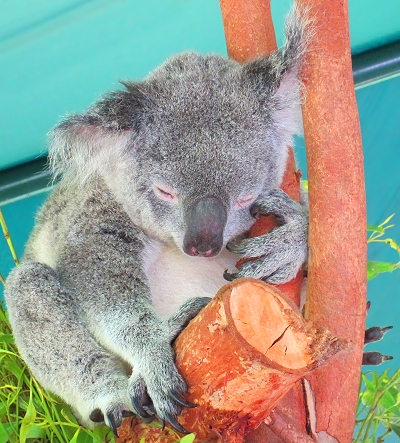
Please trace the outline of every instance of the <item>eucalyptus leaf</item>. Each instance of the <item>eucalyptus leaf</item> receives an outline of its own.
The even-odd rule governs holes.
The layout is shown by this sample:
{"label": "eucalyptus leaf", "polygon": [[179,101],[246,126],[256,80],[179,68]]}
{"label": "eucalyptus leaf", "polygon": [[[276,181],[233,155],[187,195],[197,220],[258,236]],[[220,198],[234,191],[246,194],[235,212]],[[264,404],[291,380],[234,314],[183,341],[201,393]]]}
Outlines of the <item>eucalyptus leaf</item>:
{"label": "eucalyptus leaf", "polygon": [[77,441],[80,429],[78,428],[74,435],[70,441],[70,443],[77,443]]}
{"label": "eucalyptus leaf", "polygon": [[373,391],[376,389],[376,386],[373,380],[368,379],[365,374],[362,374],[362,378],[363,382],[368,390]]}
{"label": "eucalyptus leaf", "polygon": [[380,399],[378,404],[384,408],[387,409],[389,409],[395,406],[396,404],[396,397],[395,397],[388,391],[384,393]]}
{"label": "eucalyptus leaf", "polygon": [[4,423],[0,422],[0,443],[5,443],[9,442],[9,439],[13,432],[10,424],[8,423]]}
{"label": "eucalyptus leaf", "polygon": [[33,424],[29,429],[26,436],[27,439],[34,438],[45,438],[46,434],[46,432],[44,428],[39,426],[35,424]]}
{"label": "eucalyptus leaf", "polygon": [[193,443],[195,438],[195,434],[191,433],[191,434],[186,435],[179,440],[180,443]]}
{"label": "eucalyptus leaf", "polygon": [[364,391],[361,396],[361,400],[363,404],[367,406],[371,406],[373,402],[375,395],[376,394],[372,391],[371,391],[367,390],[369,391]]}
{"label": "eucalyptus leaf", "polygon": [[391,425],[391,429],[399,438],[400,436],[400,426],[395,425]]}
{"label": "eucalyptus leaf", "polygon": [[14,339],[12,335],[13,334],[1,333],[0,334],[0,343],[3,343],[14,344]]}
{"label": "eucalyptus leaf", "polygon": [[368,262],[367,271],[367,276],[368,280],[370,280],[374,278],[378,275],[382,273],[392,272],[399,268],[400,264],[387,262],[374,261],[370,261]]}
{"label": "eucalyptus leaf", "polygon": [[370,225],[368,223],[367,227],[367,231],[380,232],[378,233],[384,234],[385,230],[380,226]]}

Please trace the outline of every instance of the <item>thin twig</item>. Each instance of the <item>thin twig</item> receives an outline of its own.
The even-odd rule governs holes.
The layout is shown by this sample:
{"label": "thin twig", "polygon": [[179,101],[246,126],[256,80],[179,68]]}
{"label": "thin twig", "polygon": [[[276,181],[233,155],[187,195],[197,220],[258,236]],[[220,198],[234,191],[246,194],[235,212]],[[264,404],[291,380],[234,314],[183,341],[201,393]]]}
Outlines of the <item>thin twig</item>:
{"label": "thin twig", "polygon": [[5,238],[14,261],[15,265],[19,265],[19,261],[17,256],[10,236],[4,217],[0,207],[0,224]]}

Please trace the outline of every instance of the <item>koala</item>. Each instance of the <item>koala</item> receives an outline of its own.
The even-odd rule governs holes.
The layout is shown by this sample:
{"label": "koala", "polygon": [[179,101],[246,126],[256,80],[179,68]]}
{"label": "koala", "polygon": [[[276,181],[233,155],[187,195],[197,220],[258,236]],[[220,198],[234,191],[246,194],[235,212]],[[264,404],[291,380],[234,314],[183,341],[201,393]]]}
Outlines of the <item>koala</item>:
{"label": "koala", "polygon": [[[125,89],[106,94],[85,112],[67,116],[50,133],[50,164],[59,182],[39,213],[20,266],[12,271],[6,283],[5,297],[17,346],[30,369],[41,384],[70,404],[79,421],[88,428],[103,420],[116,434],[123,417],[135,413],[146,421],[157,417],[163,424],[167,421],[181,433],[187,432],[177,420],[182,408],[194,406],[184,398],[188,387],[174,365],[173,340],[224,284],[225,278],[252,277],[275,283],[282,283],[293,278],[306,260],[308,215],[306,205],[295,202],[279,189],[293,135],[301,130],[299,70],[307,47],[307,33],[304,19],[295,9],[286,21],[286,42],[280,51],[243,64],[215,55],[201,55],[190,52],[172,57],[140,82],[122,82]],[[242,238],[253,223],[255,214],[275,214],[280,223],[270,234],[255,238]],[[240,256],[258,258],[231,272]]]}

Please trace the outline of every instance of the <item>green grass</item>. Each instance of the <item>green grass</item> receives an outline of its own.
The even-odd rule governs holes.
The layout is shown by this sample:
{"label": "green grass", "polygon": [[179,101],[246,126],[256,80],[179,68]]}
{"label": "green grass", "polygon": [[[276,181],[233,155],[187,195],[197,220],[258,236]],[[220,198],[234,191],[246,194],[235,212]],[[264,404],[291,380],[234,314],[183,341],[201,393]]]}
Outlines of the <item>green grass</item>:
{"label": "green grass", "polygon": [[356,428],[355,437],[352,443],[381,443],[388,436],[392,433],[400,437],[400,368],[391,375],[389,375],[389,369],[380,374],[375,371],[370,371],[362,374],[362,383],[363,387],[360,393],[357,411]]}

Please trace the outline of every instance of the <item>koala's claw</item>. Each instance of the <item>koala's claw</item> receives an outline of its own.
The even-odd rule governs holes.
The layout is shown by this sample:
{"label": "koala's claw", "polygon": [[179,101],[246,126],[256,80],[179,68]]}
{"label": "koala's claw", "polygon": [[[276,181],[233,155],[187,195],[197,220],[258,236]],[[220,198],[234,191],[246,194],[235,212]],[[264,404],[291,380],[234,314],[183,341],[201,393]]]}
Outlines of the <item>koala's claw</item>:
{"label": "koala's claw", "polygon": [[212,299],[209,297],[197,297],[187,300],[179,309],[179,310],[168,319],[168,324],[171,331],[171,341],[175,340],[176,338],[183,330],[193,318],[195,318],[202,309],[209,304]]}
{"label": "koala's claw", "polygon": [[374,342],[381,340],[386,333],[386,332],[390,330],[394,327],[393,326],[383,327],[383,328],[375,326],[370,328],[365,331],[365,335],[364,344],[366,344]]}
{"label": "koala's claw", "polygon": [[253,204],[250,208],[250,214],[253,218],[257,219],[260,215],[269,215],[269,213],[262,213],[261,207],[259,205],[255,204]]}
{"label": "koala's claw", "polygon": [[148,414],[142,405],[143,401],[142,403],[139,397],[131,396],[131,399],[132,405],[137,414],[138,415],[144,420],[150,419],[153,417],[149,414]]}
{"label": "koala's claw", "polygon": [[294,278],[307,258],[307,244],[308,216],[307,207],[293,200],[281,190],[276,189],[261,197],[251,206],[250,211],[253,216],[273,214],[277,220],[277,226],[268,233],[257,237],[230,240],[226,247],[231,252],[239,254],[246,258],[252,258],[252,261],[243,263],[235,274],[226,272],[222,275],[226,280],[231,281],[240,277],[251,277],[261,279],[270,283],[279,284],[284,283]]}
{"label": "koala's claw", "polygon": [[[182,434],[189,434],[190,432],[185,429],[178,421],[177,418],[167,413],[165,413],[165,417],[166,419],[175,430]],[[165,423],[165,419],[163,422]]]}
{"label": "koala's claw", "polygon": [[151,416],[155,416],[156,415],[156,411],[153,404],[149,398],[149,402],[143,404],[143,405],[145,409]]}
{"label": "koala's claw", "polygon": [[229,273],[228,270],[225,270],[223,274],[223,278],[228,281],[232,281],[238,278],[238,273]]}
{"label": "koala's claw", "polygon": [[391,360],[394,358],[391,356],[387,356],[375,351],[370,351],[372,352],[364,352],[363,354],[362,365],[379,365],[385,361]]}
{"label": "koala's claw", "polygon": [[184,407],[189,408],[194,408],[198,406],[197,404],[194,404],[188,401],[182,396],[171,392],[170,395],[177,403]]}
{"label": "koala's claw", "polygon": [[106,422],[113,432],[116,438],[120,438],[119,437],[117,430],[121,425],[122,423],[122,412],[117,408],[113,408],[106,413]]}

